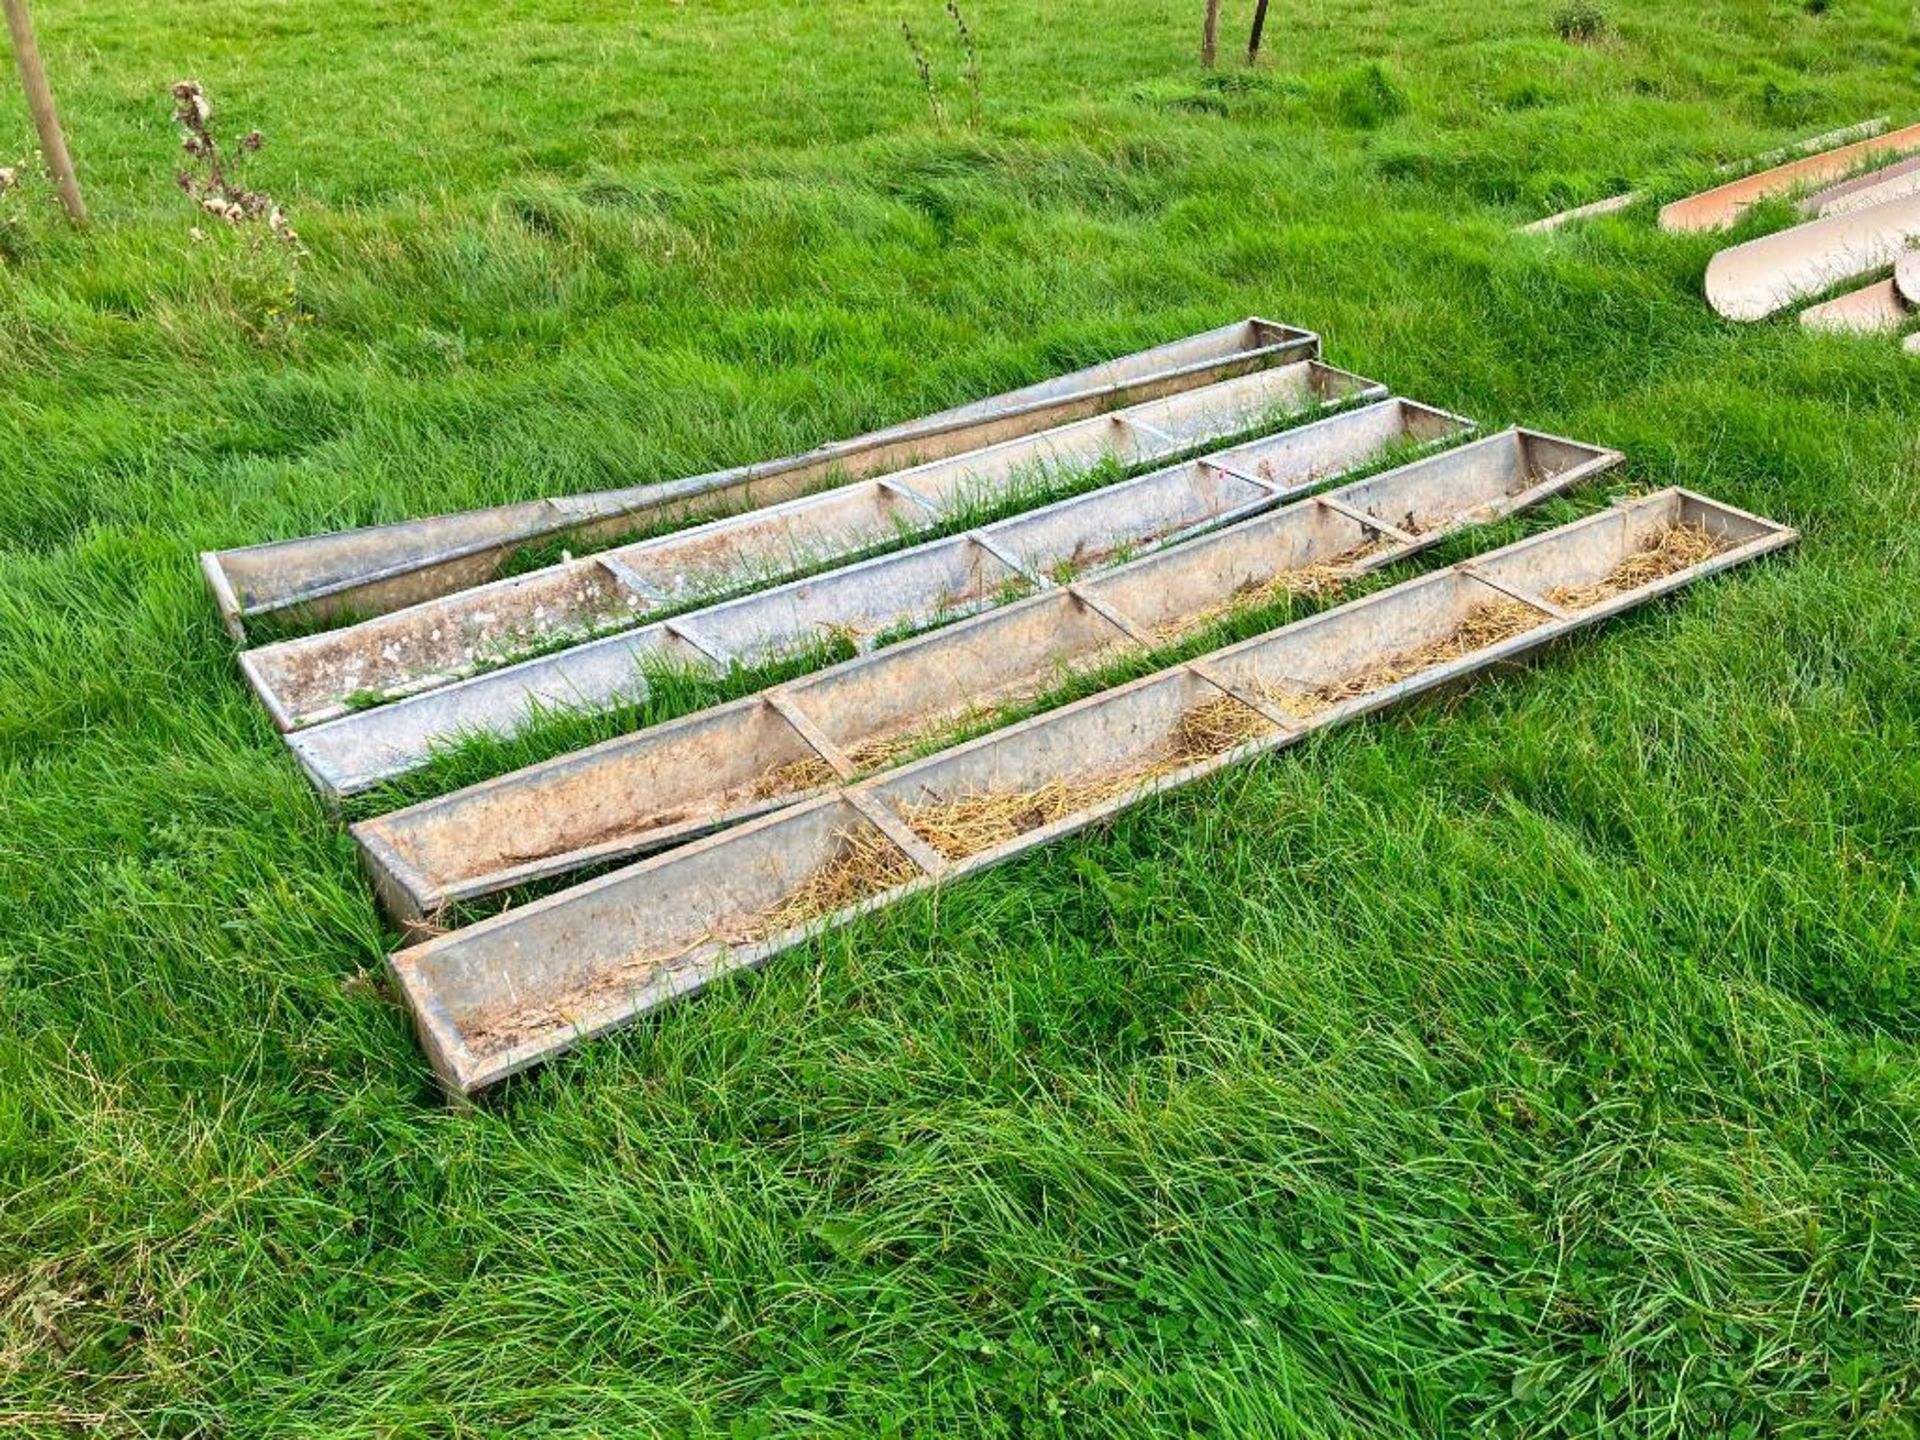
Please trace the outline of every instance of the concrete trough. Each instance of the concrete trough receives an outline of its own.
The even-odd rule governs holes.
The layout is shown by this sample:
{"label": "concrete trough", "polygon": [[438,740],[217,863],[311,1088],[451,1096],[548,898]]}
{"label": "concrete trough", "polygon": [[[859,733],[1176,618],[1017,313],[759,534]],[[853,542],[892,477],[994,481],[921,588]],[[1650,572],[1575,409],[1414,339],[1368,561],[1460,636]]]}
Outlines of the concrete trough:
{"label": "concrete trough", "polygon": [[765,584],[939,527],[968,506],[1016,499],[1050,473],[1081,471],[1111,459],[1130,466],[1150,463],[1322,404],[1386,392],[1383,388],[1312,360],[1240,377],[863,482],[817,493],[424,602],[343,628],[251,649],[240,656],[244,674],[281,729],[297,729],[347,714],[356,707],[406,697],[509,663],[514,655],[588,640],[713,596]]}
{"label": "concrete trough", "polygon": [[1328,572],[1343,579],[1400,561],[1465,528],[1523,510],[1617,464],[1618,453],[1531,432],[1511,431],[1466,444],[1154,553],[1064,589],[1054,589],[774,689],[452,793],[354,826],[364,861],[389,916],[412,931],[436,924],[445,906],[594,865],[662,849],[787,804],[864,771],[886,767],[905,749],[993,706],[1041,694],[1071,675],[1128,652],[1170,643],[1229,610],[1279,594],[1289,578]]}
{"label": "concrete trough", "polygon": [[[1397,444],[1426,442],[1462,431],[1466,422],[1420,405],[1389,401],[1058,502],[1054,506],[590,642],[293,733],[288,744],[322,792],[334,798],[365,790],[425,763],[434,748],[464,733],[512,735],[538,710],[602,710],[645,698],[649,665],[666,664],[721,671],[738,662],[766,659],[834,635],[852,635],[865,646],[882,633],[939,622],[1048,580],[1048,569],[1117,555],[1125,544],[1163,543],[1200,524],[1223,523],[1325,482],[1328,457],[1344,449],[1349,467],[1377,458]],[[1310,378],[1341,393],[1378,393],[1371,383],[1317,367]],[[1281,380],[1279,371],[1231,384]]]}
{"label": "concrete trough", "polygon": [[315,626],[346,616],[378,614],[497,579],[517,550],[539,542],[597,544],[677,520],[761,506],[847,480],[858,480],[959,454],[1129,405],[1267,368],[1319,357],[1319,339],[1309,331],[1252,318],[798,455],[675,480],[586,495],[546,499],[202,554],[202,567],[228,629],[243,644],[247,622],[271,615],[280,626]]}
{"label": "concrete trough", "polygon": [[[999,863],[1224,767],[1438,686],[1451,685],[1606,617],[1794,541],[1793,531],[1683,490],[1666,490],[1360,600],[659,856],[389,957],[435,1072],[450,1090],[467,1095],[820,933],[927,887]],[[1656,564],[1676,532],[1705,541],[1674,569]],[[1482,617],[1520,614],[1492,627]],[[1301,697],[1338,696],[1310,706]]]}

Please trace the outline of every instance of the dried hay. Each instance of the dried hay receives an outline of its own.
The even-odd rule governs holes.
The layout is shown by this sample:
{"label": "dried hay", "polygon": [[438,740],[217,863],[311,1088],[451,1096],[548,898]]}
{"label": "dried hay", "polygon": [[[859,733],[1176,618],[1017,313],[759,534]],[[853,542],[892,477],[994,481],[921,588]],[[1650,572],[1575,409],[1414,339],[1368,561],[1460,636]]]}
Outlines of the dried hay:
{"label": "dried hay", "polygon": [[1676,524],[1651,537],[1642,547],[1615,566],[1604,578],[1587,584],[1561,586],[1549,592],[1547,599],[1569,610],[1586,609],[1700,563],[1729,547],[1726,541],[1709,533],[1704,526]]}
{"label": "dried hay", "polygon": [[1424,645],[1392,653],[1339,680],[1304,691],[1262,691],[1262,698],[1303,718],[1380,689],[1427,670],[1464,657],[1546,623],[1547,616],[1513,599],[1478,604],[1448,633]]}
{"label": "dried hay", "polygon": [[749,799],[764,800],[836,784],[839,779],[838,773],[819,755],[810,755],[797,760],[770,767],[749,784],[747,792]]}
{"label": "dried hay", "polygon": [[873,737],[862,742],[846,753],[857,774],[889,767],[902,755],[911,750],[918,741],[918,737],[911,731],[901,731]]}
{"label": "dried hay", "polygon": [[950,861],[963,859],[1097,806],[1139,788],[1157,778],[1178,771],[1270,733],[1274,727],[1263,715],[1225,695],[1186,710],[1163,752],[1149,760],[1103,773],[1056,781],[1026,792],[983,792],[910,808],[904,813],[909,826]]}
{"label": "dried hay", "polygon": [[841,848],[834,858],[816,869],[802,884],[777,905],[727,927],[720,937],[730,944],[747,944],[818,919],[915,878],[920,873],[910,858],[880,832],[871,827],[840,832]]}

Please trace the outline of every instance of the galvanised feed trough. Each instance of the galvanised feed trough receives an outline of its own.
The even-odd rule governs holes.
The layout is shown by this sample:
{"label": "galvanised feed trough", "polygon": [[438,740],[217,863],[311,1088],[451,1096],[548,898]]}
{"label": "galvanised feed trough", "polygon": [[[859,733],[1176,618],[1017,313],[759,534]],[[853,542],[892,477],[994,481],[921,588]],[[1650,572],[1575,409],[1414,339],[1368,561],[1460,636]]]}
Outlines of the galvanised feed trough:
{"label": "galvanised feed trough", "polygon": [[653,858],[389,957],[435,1072],[453,1092],[471,1093],[741,968],[755,965],[811,936],[932,885],[996,864],[1227,766],[1522,655],[1584,626],[1793,541],[1793,531],[1683,490],[1666,490],[1360,600]]}
{"label": "galvanised feed trough", "polygon": [[1384,392],[1384,388],[1311,360],[1240,377],[863,482],[813,494],[429,601],[341,629],[253,649],[241,655],[243,671],[281,728],[290,730],[343,715],[359,704],[416,694],[500,665],[515,654],[572,644],[723,593],[747,589],[953,522],[970,505],[1016,502],[1047,474],[1074,473],[1112,459],[1131,466],[1152,462],[1321,404]]}
{"label": "galvanised feed trough", "polygon": [[[1063,589],[1056,588],[785,685],[358,824],[353,831],[387,913],[409,929],[435,922],[444,906],[567,872],[664,848],[784,805],[864,771],[884,767],[924,737],[1007,700],[1034,696],[1123,652],[1172,643],[1211,620],[1305,584],[1337,582],[1402,560],[1461,530],[1526,509],[1613,466],[1618,453],[1530,432],[1509,430],[1189,540]],[[1364,410],[1321,425],[1353,423]]]}
{"label": "galvanised feed trough", "polygon": [[[512,735],[540,710],[594,711],[640,700],[648,691],[647,670],[662,665],[724,671],[735,662],[763,659],[849,631],[868,646],[877,632],[918,627],[1008,597],[1008,589],[1045,583],[1054,567],[1110,560],[1127,546],[1162,541],[1196,525],[1217,523],[1277,502],[1287,490],[1324,484],[1328,464],[1378,452],[1394,441],[1443,435],[1463,422],[1422,407],[1392,407],[1326,430],[1303,427],[935,542],[696,610],[290,734],[287,741],[310,778],[331,798],[353,794],[425,764],[435,746],[464,733]],[[1272,371],[1226,383],[1265,397],[1321,398],[1379,394],[1381,387],[1309,361],[1306,375]],[[1246,427],[1216,411],[1175,420],[1156,414],[1158,443],[1177,452],[1214,425],[1233,433]],[[1196,397],[1184,396],[1160,405],[1186,405]],[[1261,479],[1263,463],[1281,480]]]}
{"label": "galvanised feed trough", "polygon": [[861,479],[975,449],[1105,411],[1265,368],[1318,357],[1320,340],[1313,333],[1254,317],[959,407],[789,457],[671,481],[579,496],[559,497],[202,554],[202,567],[229,631],[244,643],[246,622],[270,615],[283,625],[324,623],[342,615],[374,615],[492,580],[521,548],[538,543],[598,544],[681,519],[764,505],[845,479]]}

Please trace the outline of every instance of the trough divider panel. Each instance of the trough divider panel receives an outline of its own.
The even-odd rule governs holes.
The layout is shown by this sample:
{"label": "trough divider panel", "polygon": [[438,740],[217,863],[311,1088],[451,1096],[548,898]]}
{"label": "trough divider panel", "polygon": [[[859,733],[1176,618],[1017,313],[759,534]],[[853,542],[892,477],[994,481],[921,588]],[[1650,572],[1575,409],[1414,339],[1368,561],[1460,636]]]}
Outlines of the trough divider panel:
{"label": "trough divider panel", "polygon": [[[855,588],[874,578],[920,574],[969,541],[963,533],[937,539],[639,626],[292,732],[286,740],[323,795],[334,802],[426,764],[438,742],[459,733],[514,734],[525,725],[533,704],[588,713],[644,699],[648,689],[641,663],[661,650],[662,636],[677,636],[701,666],[715,649],[748,664],[794,648],[808,638],[848,624],[872,633],[954,619],[939,603],[948,591],[902,577],[899,592]],[[1087,563],[1103,569],[1115,565],[1120,548],[1144,544],[1152,553],[1171,546],[1189,530],[1239,524],[1390,454],[1396,445],[1412,442],[1416,453],[1441,451],[1472,431],[1470,421],[1405,399],[1388,399],[1311,420],[1264,437],[1227,446],[1222,454],[1262,456],[1260,463],[1298,473],[1272,494],[1249,499],[1208,481],[1190,459],[981,526],[1005,549],[1036,526],[1044,553],[1028,557],[1028,567],[1043,574],[1055,558],[1070,561],[1081,544],[1114,542]],[[977,585],[958,613],[1003,608],[1013,600]],[[731,640],[723,645],[709,631],[724,623]],[[1166,521],[1187,521],[1197,513],[1201,520],[1165,531]],[[750,652],[742,648],[752,636],[766,638]]]}
{"label": "trough divider panel", "polygon": [[943,519],[947,513],[947,509],[921,494],[905,482],[896,479],[888,478],[878,482],[882,489],[899,497],[918,507],[935,520]]}
{"label": "trough divider panel", "polygon": [[823,760],[844,780],[850,780],[857,773],[857,768],[839,746],[824,734],[788,689],[782,687],[766,692],[766,701]]}
{"label": "trough divider panel", "polygon": [[1115,421],[1122,426],[1144,435],[1151,441],[1170,450],[1177,444],[1175,437],[1134,417],[1121,415],[1115,415]]}
{"label": "trough divider panel", "polygon": [[[392,699],[429,690],[428,677],[458,679],[510,667],[513,652],[576,647],[662,619],[676,606],[704,606],[778,585],[822,566],[843,568],[866,552],[895,553],[925,540],[971,496],[1024,511],[1047,508],[1028,488],[1034,473],[1087,471],[1110,459],[1132,468],[1212,446],[1283,416],[1296,420],[1348,399],[1385,396],[1385,386],[1311,360],[1142,403],[1139,408],[1172,416],[1182,436],[1155,429],[1152,445],[1141,445],[1124,412],[1077,422],[914,467],[891,479],[868,479],[576,558],[385,613],[340,628],[254,647],[241,655],[242,672],[278,720],[299,729],[344,716],[368,697]],[[610,573],[628,593],[623,598],[596,581]],[[903,501],[912,514],[895,514],[892,505],[908,492],[920,498]],[[931,505],[924,498],[930,489],[942,497]]]}
{"label": "trough divider panel", "polygon": [[662,623],[662,628],[665,633],[687,644],[715,665],[724,669],[732,663],[733,657],[721,647],[699,637],[688,624],[675,620],[669,620]]}
{"label": "trough divider panel", "polygon": [[965,532],[965,537],[1017,575],[1039,589],[1051,588],[1054,582],[997,541],[986,528]]}
{"label": "trough divider panel", "polygon": [[1259,696],[1238,685],[1222,674],[1204,656],[1186,662],[1182,668],[1240,704],[1260,715],[1282,733],[1292,735],[1302,733],[1304,728],[1298,717],[1290,716]]}
{"label": "trough divider panel", "polygon": [[1114,605],[1081,584],[1077,583],[1067,588],[1067,593],[1089,611],[1118,629],[1123,635],[1145,647],[1151,648],[1154,639],[1147,631]]}
{"label": "trough divider panel", "polygon": [[1207,457],[1202,457],[1196,462],[1205,468],[1213,470],[1265,490],[1270,494],[1277,494],[1280,488],[1272,482],[1226,463]]}
{"label": "trough divider panel", "polygon": [[1547,598],[1525,587],[1485,574],[1469,561],[1457,567],[1460,573],[1481,584],[1553,618],[1562,621],[1572,618],[1572,613]]}
{"label": "trough divider panel", "polygon": [[892,802],[874,792],[871,788],[852,786],[843,791],[844,797],[907,856],[924,875],[935,878],[942,876],[951,868],[951,862],[920,838]]}
{"label": "trough divider panel", "polygon": [[515,548],[550,537],[594,539],[614,524],[630,530],[644,517],[696,517],[722,497],[738,493],[752,509],[797,494],[812,480],[840,473],[853,482],[1090,416],[1117,405],[1182,393],[1202,385],[1321,355],[1319,335],[1254,316],[992,396],[785,457],[687,477],[577,496],[554,497],[202,553],[201,566],[228,631],[244,645],[247,618],[280,612],[321,625],[344,609],[377,614],[493,579]]}
{"label": "trough divider panel", "polygon": [[[863,770],[890,769],[894,745],[932,739],[978,704],[1004,703],[1016,694],[1042,695],[1074,668],[1172,645],[1252,587],[1267,591],[1287,575],[1341,561],[1334,574],[1360,576],[1406,559],[1484,521],[1513,514],[1619,463],[1618,452],[1558,439],[1545,458],[1533,454],[1537,432],[1505,431],[1350,482],[1339,491],[1386,511],[1416,510],[1425,517],[1421,536],[1353,551],[1372,533],[1371,524],[1322,509],[1312,497],[1203,537],[1157,551],[1066,587],[1033,595],[774,687],[829,742]],[[435,883],[413,904],[389,908],[402,925],[417,926],[434,900],[471,898],[596,861],[658,850],[791,803],[812,786],[772,784],[781,756],[758,745],[748,718],[757,700],[744,696],[355,825],[355,836],[409,845]],[[1280,725],[1299,724],[1212,668],[1202,677]],[[495,833],[515,836],[517,863],[503,868],[492,858]],[[1154,604],[1159,634],[1119,602],[1122,595]],[[765,757],[715,770],[706,757],[724,734],[724,755]],[[590,807],[589,826],[573,818],[580,804]],[[406,890],[398,881],[382,889],[383,899]]]}
{"label": "trough divider panel", "polygon": [[1346,504],[1336,497],[1320,496],[1317,503],[1360,524],[1367,529],[1376,531],[1401,544],[1414,544],[1415,537],[1380,518]]}
{"label": "trough divider panel", "polygon": [[598,564],[649,605],[665,605],[670,600],[666,594],[632,569],[613,551],[592,557]]}

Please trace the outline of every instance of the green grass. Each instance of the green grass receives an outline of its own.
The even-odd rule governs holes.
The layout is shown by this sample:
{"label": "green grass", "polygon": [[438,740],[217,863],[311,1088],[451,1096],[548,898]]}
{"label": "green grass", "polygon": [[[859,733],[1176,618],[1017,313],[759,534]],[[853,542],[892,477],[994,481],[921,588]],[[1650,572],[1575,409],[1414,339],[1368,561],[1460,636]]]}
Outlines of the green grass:
{"label": "green grass", "polygon": [[[985,113],[974,133],[957,47],[934,1],[449,4],[41,0],[41,37],[98,225],[68,233],[43,182],[0,199],[0,1420],[26,1434],[212,1435],[1910,1435],[1920,1428],[1920,917],[1919,369],[1894,346],[1715,322],[1698,297],[1716,237],[1658,235],[1646,207],[1549,238],[1513,235],[1516,222],[1632,184],[1668,199],[1730,159],[1877,113],[1919,113],[1909,4],[1606,0],[1591,38],[1563,40],[1551,2],[1278,5],[1262,70],[1197,71],[1198,6],[969,4]],[[1332,360],[1493,426],[1517,421],[1623,448],[1626,487],[1680,482],[1802,528],[1800,548],[1611,625],[1530,667],[1138,808],[1108,827],[853,926],[456,1110],[440,1100],[380,972],[388,940],[352,854],[243,686],[194,564],[195,551],[544,493],[635,483],[785,453],[1253,312],[1323,331]],[[164,90],[191,73],[232,125],[267,132],[253,180],[287,203],[309,247],[289,325],[277,259],[189,238]],[[904,14],[929,50],[951,125],[937,130],[897,27]],[[13,99],[0,108],[0,164],[30,148]],[[1603,504],[1603,486],[1501,537]]]}

